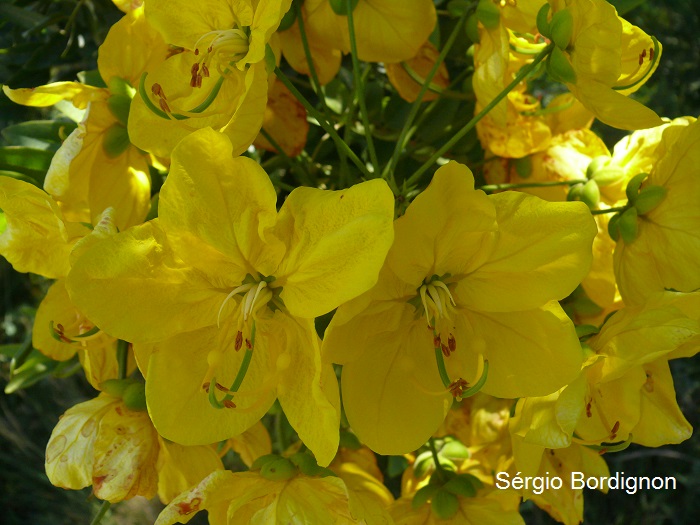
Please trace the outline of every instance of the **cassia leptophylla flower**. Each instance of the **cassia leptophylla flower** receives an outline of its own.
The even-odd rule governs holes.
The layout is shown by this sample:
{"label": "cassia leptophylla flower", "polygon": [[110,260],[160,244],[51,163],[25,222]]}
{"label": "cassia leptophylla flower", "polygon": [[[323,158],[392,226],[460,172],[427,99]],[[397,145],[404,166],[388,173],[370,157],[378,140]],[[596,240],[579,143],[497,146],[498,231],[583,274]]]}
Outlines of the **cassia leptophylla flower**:
{"label": "cassia leptophylla flower", "polygon": [[162,34],[165,41],[177,47],[179,52],[141,77],[139,92],[131,111],[129,123],[130,136],[138,146],[157,155],[168,156],[179,140],[196,129],[211,127],[228,135],[234,145],[235,154],[241,154],[253,142],[261,127],[267,99],[267,76],[265,58],[267,42],[291,4],[291,0],[277,0],[261,2],[222,0],[193,3],[187,0],[152,0],[145,5],[147,20]]}
{"label": "cassia leptophylla flower", "polygon": [[657,68],[662,48],[658,40],[618,16],[614,7],[605,0],[551,0],[538,15],[538,27],[541,34],[552,39],[552,51],[547,63],[548,72],[556,80],[564,83],[583,105],[604,123],[617,128],[631,130],[648,128],[660,125],[662,121],[655,112],[627,96],[640,88]]}
{"label": "cassia leptophylla flower", "polygon": [[102,331],[72,303],[65,286],[65,278],[72,264],[84,248],[97,240],[117,232],[111,219],[112,209],[105,210],[93,229],[90,225],[88,217],[83,217],[83,222],[74,222],[66,220],[58,205],[48,194],[31,184],[8,177],[2,176],[0,180],[0,206],[3,221],[0,225],[0,253],[18,272],[31,272],[56,281],[51,285],[37,310],[32,331],[32,345],[49,358],[62,361],[72,358],[77,352],[88,380],[95,388],[99,388],[100,382],[117,377],[116,339]]}
{"label": "cassia leptophylla flower", "polygon": [[430,186],[413,201],[405,214],[395,222],[396,238],[374,289],[339,308],[325,333],[323,358],[344,365],[342,377],[343,400],[348,420],[362,442],[381,454],[401,454],[417,449],[437,430],[453,401],[480,389],[500,397],[519,397],[533,391],[547,393],[558,389],[578,373],[582,355],[571,323],[555,301],[569,295],[590,267],[592,241],[597,228],[583,203],[548,203],[521,193],[510,192],[489,196],[474,190],[474,179],[467,167],[452,162],[437,171]]}
{"label": "cassia leptophylla flower", "polygon": [[[167,442],[158,435],[145,410],[143,384],[123,382],[123,397],[102,393],[98,397],[74,406],[63,415],[54,429],[48,443],[46,453],[46,473],[52,484],[64,488],[77,490],[92,485],[95,497],[114,503],[137,496],[153,497],[157,492],[162,502],[166,503],[213,471],[223,469],[221,461],[212,447],[207,446],[187,447]],[[114,381],[111,388],[119,388]]]}
{"label": "cassia leptophylla flower", "polygon": [[159,219],[114,236],[114,240],[95,245],[79,262],[69,278],[71,294],[86,311],[119,336],[136,343],[154,343],[147,371],[147,397],[154,423],[163,436],[183,444],[210,443],[237,435],[261,419],[277,396],[292,426],[322,464],[331,462],[338,444],[337,382],[330,364],[321,364],[320,343],[312,320],[372,287],[393,238],[393,195],[383,180],[372,180],[338,192],[307,188],[294,189],[277,214],[277,196],[267,174],[252,159],[231,156],[232,146],[227,136],[205,128],[186,137],[173,152],[171,172],[160,193]]}

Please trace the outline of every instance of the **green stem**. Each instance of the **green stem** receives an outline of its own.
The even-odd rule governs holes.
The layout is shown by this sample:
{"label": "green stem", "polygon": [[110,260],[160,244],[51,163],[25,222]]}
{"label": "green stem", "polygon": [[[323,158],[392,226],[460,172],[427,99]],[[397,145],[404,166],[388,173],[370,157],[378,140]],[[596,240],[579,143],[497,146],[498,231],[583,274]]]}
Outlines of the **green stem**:
{"label": "green stem", "polygon": [[429,447],[431,451],[436,469],[442,472],[444,471],[444,467],[440,464],[439,457],[434,443],[434,439],[435,438],[431,437],[428,442]]}
{"label": "green stem", "polygon": [[522,188],[544,187],[561,186],[568,186],[587,182],[587,179],[572,179],[574,180],[560,181],[550,181],[526,183],[508,183],[484,185],[477,188],[486,192]]}
{"label": "green stem", "polygon": [[292,160],[285,152],[282,148],[272,136],[263,128],[261,128],[260,133],[270,144],[277,152],[281,156],[290,161]]}
{"label": "green stem", "polygon": [[[449,388],[452,382],[446,369],[441,346],[439,344],[434,347],[435,357],[439,374],[445,388]],[[433,329],[434,341],[438,341],[438,336],[435,330]]]}
{"label": "green stem", "polygon": [[614,207],[612,208],[595,210],[591,210],[591,214],[594,215],[600,215],[609,213],[613,213],[622,212],[628,209],[627,207]]}
{"label": "green stem", "polygon": [[476,115],[446,143],[440,148],[407,180],[406,185],[414,184],[426,170],[427,171],[444,153],[448,151],[472,129],[483,118],[495,107],[516,87],[532,73],[537,67],[551,52],[555,44],[550,42],[535,58],[532,63],[520,69],[513,81]]}
{"label": "green stem", "polygon": [[117,352],[118,374],[118,379],[125,379],[127,375],[127,371],[128,351],[129,343],[121,339],[117,341]]}
{"label": "green stem", "polygon": [[353,81],[355,89],[355,93],[360,109],[360,114],[363,124],[365,137],[370,158],[375,173],[379,173],[379,165],[373,140],[366,104],[364,84],[360,69],[359,60],[357,56],[357,45],[354,24],[352,0],[345,0],[352,62],[353,66]]}
{"label": "green stem", "polygon": [[412,106],[406,121],[403,126],[398,140],[391,158],[382,173],[383,179],[389,177],[394,178],[394,173],[400,154],[405,148],[411,128],[421,106],[422,101],[425,95],[428,91],[431,83],[438,70],[460,33],[467,16],[468,11],[465,10],[454,28],[431,70],[425,78],[424,82]]}
{"label": "green stem", "polygon": [[102,519],[110,508],[111,504],[109,501],[103,501],[101,506],[98,512],[93,519],[89,525],[99,525]]}
{"label": "green stem", "polygon": [[322,110],[324,114],[330,122],[330,117],[325,100],[325,92],[319,80],[313,61],[303,19],[302,10],[299,3],[295,2],[293,4],[296,14],[296,18],[298,22],[302,44],[306,58],[309,70],[313,88],[317,95],[321,103]]}
{"label": "green stem", "polygon": [[328,123],[320,112],[314,108],[289,79],[278,67],[275,67],[275,74],[280,80],[304,106],[307,111],[332,138],[338,148],[343,150],[348,157],[358,168],[366,178],[372,178],[365,165],[342,139],[332,125]]}

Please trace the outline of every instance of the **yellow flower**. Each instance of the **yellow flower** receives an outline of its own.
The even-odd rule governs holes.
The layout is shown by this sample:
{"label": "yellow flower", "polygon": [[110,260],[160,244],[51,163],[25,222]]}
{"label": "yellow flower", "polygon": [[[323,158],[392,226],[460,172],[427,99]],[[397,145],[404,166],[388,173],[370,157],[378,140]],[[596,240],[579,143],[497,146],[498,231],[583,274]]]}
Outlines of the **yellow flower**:
{"label": "yellow flower", "polygon": [[185,447],[162,440],[156,432],[145,410],[130,410],[120,398],[103,393],[96,398],[72,407],[61,418],[51,434],[46,452],[46,472],[51,483],[62,488],[78,490],[92,485],[95,497],[114,503],[137,496],[153,497],[157,492],[164,504],[215,470],[224,468],[212,447]]}
{"label": "yellow flower", "polygon": [[615,8],[605,0],[552,0],[551,32],[556,24],[562,31],[564,42],[558,39],[548,63],[548,70],[564,82],[577,99],[601,121],[616,128],[633,130],[653,127],[662,124],[661,120],[655,112],[627,96],[636,91],[646,82],[658,65],[662,48],[659,42],[617,15]]}
{"label": "yellow flower", "polygon": [[[387,77],[402,98],[410,103],[415,101],[425,79],[437,60],[439,53],[435,46],[427,40],[414,57],[400,63],[389,63],[385,65]],[[430,84],[439,89],[446,89],[449,85],[449,74],[446,66],[442,62]],[[428,90],[422,100],[427,102],[439,98],[439,92]]]}
{"label": "yellow flower", "polygon": [[[610,220],[616,222],[620,233],[614,255],[615,274],[622,297],[626,304],[643,304],[647,298],[669,289],[685,292],[697,290],[700,286],[700,210],[697,204],[700,200],[700,123],[692,119],[677,119],[664,130],[660,141],[654,152],[655,160],[647,178],[642,182],[638,192],[627,186],[630,201],[627,210]],[[640,150],[643,165],[648,163],[646,150]]]}
{"label": "yellow flower", "polygon": [[[225,439],[240,433],[259,420],[277,396],[291,424],[320,461],[327,465],[335,455],[338,439],[337,384],[331,365],[322,365],[313,320],[373,286],[392,239],[393,197],[385,182],[376,179],[337,193],[302,187],[291,193],[278,214],[276,210],[277,197],[266,173],[248,157],[232,158],[232,145],[226,136],[205,128],[186,137],[173,152],[171,172],[160,193],[159,219],[115,236],[112,240],[96,245],[77,262],[68,280],[74,299],[109,332],[136,343],[154,343],[148,366],[147,396],[154,423],[164,437],[183,444],[201,444]],[[230,407],[219,411],[209,405]]]}
{"label": "yellow flower", "polygon": [[83,221],[86,214],[89,222],[96,222],[98,216],[108,207],[114,208],[114,220],[120,230],[142,222],[149,211],[151,184],[148,166],[156,162],[132,144],[127,129],[127,118],[134,90],[143,71],[164,60],[167,53],[167,47],[158,34],[148,26],[143,15],[143,9],[139,8],[126,15],[112,27],[98,52],[98,70],[108,88],[99,88],[71,82],[50,84],[36,88],[11,90],[5,86],[4,91],[14,102],[32,106],[46,106],[54,104],[61,99],[71,99],[76,107],[87,108],[84,119],[57,151],[46,176],[44,187],[59,203],[66,217],[75,222]]}
{"label": "yellow flower", "polygon": [[[285,154],[290,157],[295,157],[303,151],[306,141],[309,125],[304,107],[279,80],[275,79],[269,91],[263,124],[263,128],[282,149]],[[278,152],[263,135],[258,135],[254,143],[256,147],[275,152]]]}
{"label": "yellow flower", "polygon": [[[55,280],[38,308],[32,332],[32,345],[45,355],[56,360],[68,360],[78,353],[88,381],[97,389],[102,381],[116,377],[118,368],[116,357],[116,339],[100,330],[74,306],[65,287],[65,278],[73,262],[84,246],[116,231],[111,221],[108,210],[92,231],[83,223],[77,223],[66,220],[58,206],[45,192],[28,183],[7,177],[0,177],[0,208],[3,212],[4,224],[0,224],[0,253],[20,272],[30,272]],[[128,366],[133,371],[133,362]]]}
{"label": "yellow flower", "polygon": [[188,522],[197,511],[207,510],[210,525],[231,525],[244,523],[254,525],[298,523],[319,524],[331,523],[341,525],[363,522],[351,513],[348,490],[339,477],[309,477],[297,474],[295,467],[285,459],[289,471],[261,475],[260,471],[239,472],[223,471],[214,472],[195,487],[174,499],[161,513],[156,521],[156,525],[168,525]]}
{"label": "yellow flower", "polygon": [[569,294],[589,269],[595,225],[583,203],[548,203],[521,193],[512,192],[489,196],[473,189],[473,177],[467,168],[453,162],[439,169],[429,187],[415,199],[404,216],[396,221],[396,239],[380,275],[379,283],[368,293],[338,308],[324,338],[324,358],[344,365],[342,381],[343,401],[350,424],[363,442],[378,453],[391,454],[407,453],[420,447],[441,424],[453,400],[483,375],[482,360],[489,361],[488,378],[482,390],[498,397],[519,397],[536,391],[546,395],[565,384],[580,370],[581,352],[571,323],[555,301]]}
{"label": "yellow flower", "polygon": [[134,99],[129,118],[129,135],[140,148],[160,156],[168,157],[177,143],[184,137],[195,130],[210,127],[226,134],[233,144],[236,156],[245,151],[255,139],[261,127],[267,101],[267,75],[265,63],[265,49],[268,41],[291,4],[291,0],[279,0],[260,2],[229,0],[219,1],[209,0],[195,4],[186,0],[153,0],[146,3],[146,19],[162,34],[165,41],[179,48],[177,53],[142,76],[138,96]]}

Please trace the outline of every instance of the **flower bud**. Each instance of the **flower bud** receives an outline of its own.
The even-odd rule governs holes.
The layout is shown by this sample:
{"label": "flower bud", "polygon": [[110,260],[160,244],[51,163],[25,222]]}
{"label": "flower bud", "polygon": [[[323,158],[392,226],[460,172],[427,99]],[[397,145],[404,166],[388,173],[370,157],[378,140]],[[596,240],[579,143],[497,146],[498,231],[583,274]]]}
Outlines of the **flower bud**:
{"label": "flower bud", "polygon": [[628,183],[626,189],[626,195],[629,201],[633,204],[635,203],[641,185],[644,180],[648,177],[648,173],[640,173],[633,177]]}
{"label": "flower bud", "polygon": [[275,454],[266,454],[255,459],[251,466],[250,465],[250,470],[258,470],[262,468],[265,464],[279,458],[279,455]]}
{"label": "flower bud", "polygon": [[557,82],[575,84],[577,78],[574,70],[569,60],[562,50],[558,47],[554,47],[550,55],[547,60],[547,71],[551,78]]}
{"label": "flower bud", "polygon": [[440,455],[446,458],[453,459],[467,459],[471,456],[469,449],[463,444],[459,441],[455,440],[450,441],[446,442],[440,451]]}
{"label": "flower bud", "polygon": [[109,128],[108,128],[103,137],[103,148],[108,157],[115,158],[125,152],[131,143],[129,137],[126,127],[118,123],[116,123]]}
{"label": "flower bud", "polygon": [[463,0],[451,0],[447,5],[447,10],[450,16],[454,18],[458,18],[462,16],[470,6],[470,2]]}
{"label": "flower bud", "polygon": [[128,96],[120,94],[114,94],[107,101],[110,111],[113,115],[122,125],[127,126],[130,107],[132,98]]}
{"label": "flower bud", "polygon": [[439,519],[450,519],[456,514],[459,509],[459,501],[457,496],[441,488],[432,499],[431,506],[434,513]]}
{"label": "flower bud", "polygon": [[132,383],[132,381],[127,379],[111,379],[105,381],[100,384],[100,390],[114,397],[121,398],[126,390]]}
{"label": "flower bud", "polygon": [[518,159],[514,159],[513,163],[517,174],[520,178],[525,179],[529,178],[532,173],[532,161],[530,156],[526,156]]}
{"label": "flower bud", "polygon": [[597,208],[600,201],[600,191],[596,181],[592,179],[586,182],[583,186],[581,191],[580,200],[587,204],[589,208],[593,209]]}
{"label": "flower bud", "polygon": [[625,174],[623,169],[616,165],[611,163],[611,157],[603,155],[592,159],[587,168],[586,174],[587,178],[595,180],[599,187],[602,187],[619,182],[624,178]]}
{"label": "flower bud", "polygon": [[567,201],[577,201],[581,200],[581,196],[584,185],[583,183],[578,183],[571,186],[568,192],[567,197]]}
{"label": "flower bud", "polygon": [[500,24],[500,9],[490,0],[480,0],[476,10],[476,14],[480,22],[488,29],[495,29]]}
{"label": "flower bud", "polygon": [[478,18],[475,13],[472,13],[467,19],[465,23],[465,32],[467,36],[472,43],[479,43],[480,39],[478,29]]}
{"label": "flower bud", "polygon": [[[347,0],[329,0],[332,10],[338,15],[343,16],[347,16]],[[355,11],[354,10],[359,1],[360,0],[351,0],[351,10]]]}
{"label": "flower bud", "polygon": [[667,191],[664,187],[656,185],[651,185],[641,190],[637,197],[634,205],[639,215],[642,215],[656,208],[665,198]]}
{"label": "flower bud", "polygon": [[142,411],[147,410],[145,390],[145,384],[140,382],[136,382],[130,384],[124,391],[122,399],[127,408],[136,411]]}
{"label": "flower bud", "polygon": [[571,41],[573,30],[573,17],[571,12],[568,8],[564,8],[553,15],[550,25],[551,37],[557,47],[563,50],[567,49]]}
{"label": "flower bud", "polygon": [[620,235],[619,227],[618,223],[620,218],[620,214],[614,214],[610,219],[608,223],[608,234],[616,243],[619,239]]}
{"label": "flower bud", "polygon": [[638,218],[637,208],[631,207],[621,214],[618,223],[620,234],[624,242],[628,244],[631,243],[636,239],[638,231],[638,224],[637,220]]}
{"label": "flower bud", "polygon": [[413,466],[414,474],[417,478],[422,478],[428,471],[433,465],[433,460],[432,455],[430,451],[425,451],[418,456],[415,461]]}
{"label": "flower bud", "polygon": [[299,473],[296,467],[289,459],[278,457],[279,458],[267,462],[262,466],[260,472],[263,477],[271,481],[285,481],[294,477]]}
{"label": "flower bud", "polygon": [[537,22],[537,28],[540,34],[548,38],[551,38],[551,24],[548,19],[551,7],[548,3],[544,3],[538,12],[536,20]]}

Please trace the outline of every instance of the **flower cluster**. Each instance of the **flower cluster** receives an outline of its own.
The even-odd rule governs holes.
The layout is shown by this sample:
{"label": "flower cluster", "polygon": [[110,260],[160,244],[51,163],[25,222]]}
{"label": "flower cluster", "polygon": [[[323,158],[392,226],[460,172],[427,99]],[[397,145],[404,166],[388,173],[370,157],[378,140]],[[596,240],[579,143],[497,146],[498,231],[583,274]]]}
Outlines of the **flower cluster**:
{"label": "flower cluster", "polygon": [[[625,20],[604,0],[453,1],[439,17],[432,0],[238,0],[114,2],[125,12],[98,49],[96,82],[58,82],[34,88],[2,89],[16,103],[45,108],[69,99],[82,116],[54,154],[42,188],[11,176],[0,176],[0,252],[16,269],[54,280],[35,315],[32,346],[52,360],[68,361],[76,354],[97,397],[68,409],[55,428],[46,449],[46,472],[53,485],[77,490],[90,485],[95,496],[111,504],[139,495],[167,503],[156,524],[186,523],[198,511],[207,510],[210,523],[520,524],[519,503],[528,498],[562,523],[583,521],[583,492],[566,481],[570,472],[608,475],[603,455],[635,443],[650,447],[682,442],[693,432],[677,404],[668,361],[692,356],[700,350],[700,125],[692,116],[668,121],[629,96],[649,79],[661,60],[662,44]],[[498,487],[496,474],[545,477],[551,473],[565,480],[561,488]],[[404,456],[400,495],[389,492],[374,454]],[[632,132],[610,150],[590,128],[593,120]],[[448,54],[465,34],[471,47],[456,59]]]}

